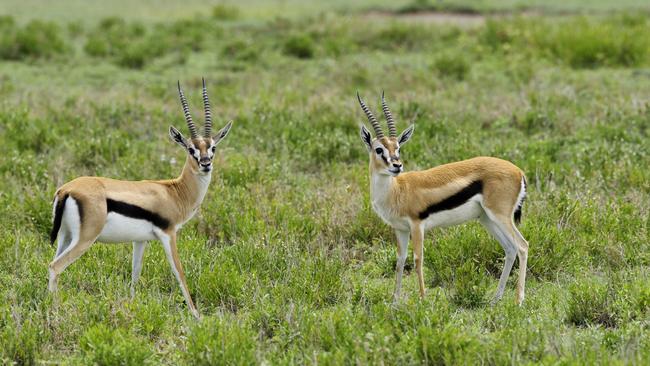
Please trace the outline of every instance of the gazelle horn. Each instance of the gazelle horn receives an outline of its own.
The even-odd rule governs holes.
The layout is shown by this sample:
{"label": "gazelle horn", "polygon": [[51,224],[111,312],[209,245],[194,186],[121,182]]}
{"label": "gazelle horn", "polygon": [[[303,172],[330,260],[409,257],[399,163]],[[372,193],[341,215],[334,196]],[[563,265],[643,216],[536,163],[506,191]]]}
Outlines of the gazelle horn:
{"label": "gazelle horn", "polygon": [[366,115],[374,130],[377,138],[381,138],[385,136],[377,120],[363,101],[360,96],[358,92],[357,91],[357,95],[359,103],[362,109]]}
{"label": "gazelle horn", "polygon": [[202,92],[204,108],[205,118],[205,123],[204,136],[209,138],[210,136],[211,138],[211,130],[212,126],[211,115],[210,105],[208,97],[205,79],[202,78],[203,86],[203,90]]}
{"label": "gazelle horn", "polygon": [[198,137],[197,131],[191,116],[187,101],[184,95],[180,85],[180,80],[178,83],[178,89],[179,95],[187,125],[190,131],[191,137],[193,139]]}
{"label": "gazelle horn", "polygon": [[382,107],[387,123],[389,131],[389,137],[397,137],[397,133],[394,120],[392,114],[389,109],[384,97],[384,93],[382,90]]}

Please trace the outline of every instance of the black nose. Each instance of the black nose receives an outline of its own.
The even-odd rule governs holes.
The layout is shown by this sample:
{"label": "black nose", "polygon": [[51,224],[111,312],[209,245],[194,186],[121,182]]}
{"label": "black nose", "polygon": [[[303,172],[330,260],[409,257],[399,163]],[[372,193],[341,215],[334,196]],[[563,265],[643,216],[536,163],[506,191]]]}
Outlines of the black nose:
{"label": "black nose", "polygon": [[402,166],[402,164],[400,163],[393,163],[393,166],[396,168],[401,168]]}
{"label": "black nose", "polygon": [[201,159],[200,161],[200,165],[204,166],[208,166],[212,163],[211,162],[210,160],[205,160]]}

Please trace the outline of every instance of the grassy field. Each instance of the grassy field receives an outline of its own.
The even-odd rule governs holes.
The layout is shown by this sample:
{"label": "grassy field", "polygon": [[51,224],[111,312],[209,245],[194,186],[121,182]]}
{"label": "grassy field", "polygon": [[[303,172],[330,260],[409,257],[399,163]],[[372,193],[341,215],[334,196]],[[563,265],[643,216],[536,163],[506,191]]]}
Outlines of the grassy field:
{"label": "grassy field", "polygon": [[[443,24],[401,15],[406,8],[441,3],[377,1],[319,3],[246,1],[208,4],[191,0],[183,9],[173,2],[115,2],[95,8],[81,1],[60,1],[59,8],[36,1],[5,1],[0,8],[0,93],[0,364],[153,364],[643,364],[650,358],[650,41],[646,2],[628,0],[615,7],[604,1],[551,1],[533,15],[503,15],[521,10],[521,1],[448,1],[443,4],[458,9],[468,4],[478,9],[480,21],[467,28],[462,17]],[[365,121],[354,97],[358,89],[378,114],[380,90],[385,90],[401,130],[414,120],[416,132],[401,154],[409,171],[485,154],[511,160],[526,172],[530,188],[520,229],[530,243],[527,297],[523,307],[514,305],[515,264],[503,301],[490,307],[504,258],[503,250],[478,223],[431,231],[425,245],[426,298],[419,300],[415,272],[405,275],[402,302],[391,305],[396,251],[394,233],[372,212],[369,203],[368,158],[357,128]],[[61,275],[56,299],[47,290],[47,266],[55,253],[48,241],[55,188],[78,175],[98,175],[130,180],[170,178],[179,174],[185,156],[166,134],[170,123],[186,131],[175,88],[177,79],[183,83],[196,119],[200,119],[200,77],[208,79],[216,125],[235,120],[228,138],[221,144],[212,183],[199,214],[179,232],[179,249],[193,297],[204,318],[192,319],[158,242],[150,243],[136,297],[129,296],[131,245],[96,245]]]}

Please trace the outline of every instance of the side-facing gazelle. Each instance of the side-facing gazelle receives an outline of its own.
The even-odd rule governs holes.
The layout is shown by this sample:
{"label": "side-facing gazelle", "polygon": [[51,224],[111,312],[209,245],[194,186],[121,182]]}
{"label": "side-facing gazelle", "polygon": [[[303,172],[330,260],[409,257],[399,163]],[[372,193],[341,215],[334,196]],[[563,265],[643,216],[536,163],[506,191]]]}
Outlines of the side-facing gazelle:
{"label": "side-facing gazelle", "polygon": [[510,162],[492,157],[478,157],[463,161],[446,164],[422,171],[404,172],[400,156],[400,147],[410,139],[415,125],[410,126],[398,136],[393,117],[382,94],[382,107],[390,133],[386,138],[377,120],[357,93],[358,100],[376,134],[375,140],[363,124],[361,128],[361,137],[369,152],[370,164],[370,192],[373,209],[384,221],[395,229],[397,240],[397,271],[394,295],[395,302],[399,298],[404,265],[406,260],[409,237],[413,243],[414,260],[419,283],[420,297],[424,296],[425,290],[422,265],[424,232],[431,228],[455,225],[477,218],[502,246],[507,255],[494,300],[498,301],[502,297],[516,254],[520,262],[516,301],[520,305],[523,301],[527,260],[528,244],[515,225],[520,219],[522,206],[526,193],[526,180],[523,172]]}
{"label": "side-facing gazelle", "polygon": [[67,267],[81,256],[96,241],[108,243],[133,241],[131,296],[134,296],[135,286],[140,276],[146,241],[161,240],[168,261],[180,287],[191,313],[198,318],[199,314],[191,298],[177,250],[176,234],[182,225],[194,216],[205,196],[211,179],[212,163],[217,145],[229,132],[233,121],[229,122],[215,135],[211,135],[211,112],[206,87],[203,80],[203,99],[205,114],[205,127],[203,136],[199,136],[191,116],[187,102],[179,83],[178,90],[186,122],[192,136],[187,140],[175,127],[170,126],[169,133],[172,139],[186,150],[187,156],[181,175],[176,179],[151,181],[124,181],[101,177],[79,177],[63,185],[56,191],[53,206],[53,227],[51,233],[52,244],[58,237],[58,244],[55,258],[49,265],[49,290],[53,292],[57,290],[57,278]]}

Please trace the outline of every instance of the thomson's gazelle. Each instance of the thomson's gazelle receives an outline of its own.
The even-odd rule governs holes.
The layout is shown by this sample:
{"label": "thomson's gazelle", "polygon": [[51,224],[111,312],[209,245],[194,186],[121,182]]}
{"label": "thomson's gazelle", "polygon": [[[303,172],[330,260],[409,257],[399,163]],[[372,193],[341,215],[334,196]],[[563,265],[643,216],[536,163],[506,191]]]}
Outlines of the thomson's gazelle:
{"label": "thomson's gazelle", "polygon": [[370,164],[370,188],[372,207],[381,218],[395,229],[397,240],[397,271],[394,295],[396,301],[399,297],[409,237],[413,244],[414,257],[420,292],[420,296],[424,296],[425,288],[422,269],[424,232],[431,228],[458,224],[477,218],[505,250],[506,258],[494,300],[498,301],[502,297],[507,280],[517,254],[520,263],[517,290],[517,303],[522,304],[524,293],[528,244],[515,225],[520,219],[522,206],[526,193],[526,180],[523,172],[510,162],[491,157],[478,157],[435,167],[424,171],[403,172],[403,166],[400,157],[400,147],[410,139],[414,129],[413,124],[398,136],[394,120],[382,94],[382,108],[387,121],[389,136],[385,136],[376,119],[357,93],[358,100],[377,136],[374,140],[365,126],[361,126],[361,137],[369,152]]}
{"label": "thomson's gazelle", "polygon": [[211,179],[212,163],[218,143],[227,135],[232,123],[230,122],[213,136],[210,107],[204,80],[203,85],[203,99],[205,114],[205,127],[203,136],[199,136],[190,114],[188,104],[178,83],[178,90],[186,121],[192,137],[187,139],[174,127],[170,126],[169,133],[172,139],[186,150],[187,156],[181,175],[176,179],[153,181],[125,181],[99,177],[79,177],[65,184],[56,191],[53,206],[54,223],[51,233],[52,244],[58,237],[58,244],[55,258],[49,265],[49,291],[57,291],[57,277],[96,241],[111,243],[133,241],[131,296],[140,275],[146,242],[152,240],[161,240],[166,256],[192,314],[197,318],[199,314],[191,298],[177,251],[176,234],[182,225],[194,216],[204,198]]}

